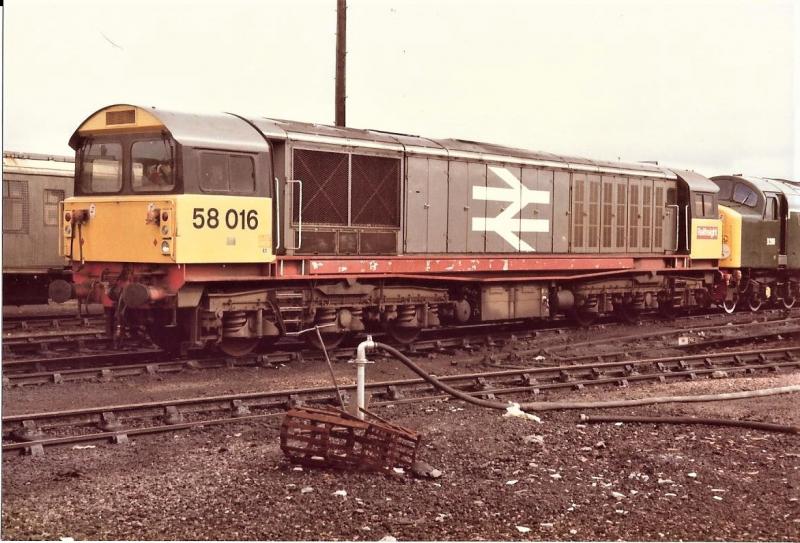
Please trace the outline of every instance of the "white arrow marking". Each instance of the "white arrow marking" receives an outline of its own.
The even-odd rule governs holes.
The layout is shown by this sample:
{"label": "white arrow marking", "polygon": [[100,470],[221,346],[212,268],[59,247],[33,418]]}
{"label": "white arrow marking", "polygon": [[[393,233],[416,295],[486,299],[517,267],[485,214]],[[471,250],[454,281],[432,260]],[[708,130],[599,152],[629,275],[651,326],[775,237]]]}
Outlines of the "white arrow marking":
{"label": "white arrow marking", "polygon": [[480,231],[495,232],[516,249],[527,252],[535,251],[530,245],[522,240],[517,234],[524,232],[549,232],[549,221],[545,219],[521,219],[516,216],[529,204],[550,204],[550,195],[549,191],[532,190],[522,186],[518,178],[505,168],[489,166],[490,170],[510,187],[485,187],[477,186],[473,187],[472,199],[479,200],[506,202],[511,204],[495,217],[472,217],[472,231]]}

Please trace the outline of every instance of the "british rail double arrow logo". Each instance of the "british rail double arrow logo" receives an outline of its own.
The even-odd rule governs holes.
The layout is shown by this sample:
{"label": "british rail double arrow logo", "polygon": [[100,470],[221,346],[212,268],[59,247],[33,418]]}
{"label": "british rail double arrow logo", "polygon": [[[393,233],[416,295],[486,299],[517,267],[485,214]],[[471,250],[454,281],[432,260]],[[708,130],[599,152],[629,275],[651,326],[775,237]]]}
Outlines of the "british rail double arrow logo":
{"label": "british rail double arrow logo", "polygon": [[505,202],[509,204],[502,212],[495,217],[472,217],[472,231],[481,232],[495,232],[514,248],[526,252],[534,252],[534,248],[520,238],[519,234],[525,232],[549,232],[549,221],[545,219],[523,219],[518,216],[523,209],[530,204],[550,204],[550,193],[546,191],[528,189],[522,185],[519,179],[506,168],[489,166],[489,170],[506,183],[509,187],[492,187],[476,186],[472,187],[472,199],[479,200]]}

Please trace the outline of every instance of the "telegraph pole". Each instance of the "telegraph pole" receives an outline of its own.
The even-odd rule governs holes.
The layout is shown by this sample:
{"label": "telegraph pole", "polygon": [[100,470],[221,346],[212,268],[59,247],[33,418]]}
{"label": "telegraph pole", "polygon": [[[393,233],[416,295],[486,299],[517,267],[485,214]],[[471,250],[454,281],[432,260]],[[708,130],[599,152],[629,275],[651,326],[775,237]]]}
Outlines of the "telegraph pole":
{"label": "telegraph pole", "polygon": [[337,0],[337,23],[336,46],[335,105],[335,126],[346,126],[346,115],[345,110],[346,94],[345,95],[346,84],[346,0]]}

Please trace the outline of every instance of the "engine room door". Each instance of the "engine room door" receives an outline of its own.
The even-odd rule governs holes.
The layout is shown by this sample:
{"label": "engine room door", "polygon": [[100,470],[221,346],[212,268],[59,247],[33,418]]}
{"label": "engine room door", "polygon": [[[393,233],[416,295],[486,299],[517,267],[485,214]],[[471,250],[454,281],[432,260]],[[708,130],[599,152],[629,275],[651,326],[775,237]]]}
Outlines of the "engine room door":
{"label": "engine room door", "polygon": [[406,219],[405,223],[406,231],[405,251],[409,253],[444,253],[446,249],[447,225],[447,200],[448,188],[447,175],[448,169],[446,160],[429,159],[425,157],[409,157],[407,161]]}
{"label": "engine room door", "polygon": [[676,239],[675,239],[677,220],[674,207],[670,208],[666,207],[666,192],[669,186],[668,182],[655,180],[653,183],[653,195],[654,201],[653,212],[654,216],[653,221],[653,239],[652,248],[653,252],[662,253],[666,251],[672,251],[675,247]]}
{"label": "engine room door", "polygon": [[[536,252],[549,253],[553,251],[553,236],[552,229],[553,207],[553,192],[554,172],[549,170],[528,168],[523,168],[521,174],[521,187],[523,191],[528,190],[538,191],[538,202],[525,205],[520,211],[520,240]],[[521,250],[525,248],[521,243]]]}
{"label": "engine room door", "polygon": [[600,176],[590,174],[574,173],[572,181],[572,252],[579,253],[586,253],[599,252],[600,212]]}
{"label": "engine room door", "polygon": [[625,238],[627,181],[624,177],[602,176],[600,251],[608,253],[615,252],[625,252],[626,247]]}
{"label": "engine room door", "polygon": [[641,252],[651,252],[653,249],[653,224],[654,220],[653,205],[653,180],[646,179],[641,181],[642,189],[641,228]]}
{"label": "engine room door", "polygon": [[642,244],[641,242],[642,226],[642,181],[639,179],[630,179],[628,184],[629,186],[628,211],[628,235],[627,244],[629,252],[640,252]]}

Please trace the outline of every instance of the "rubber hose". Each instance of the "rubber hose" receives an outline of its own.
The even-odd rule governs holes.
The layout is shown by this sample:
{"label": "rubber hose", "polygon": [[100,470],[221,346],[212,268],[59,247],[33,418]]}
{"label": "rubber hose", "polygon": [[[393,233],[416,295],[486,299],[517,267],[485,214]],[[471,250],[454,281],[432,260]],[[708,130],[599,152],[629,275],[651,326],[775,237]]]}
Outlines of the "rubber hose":
{"label": "rubber hose", "polygon": [[595,423],[604,422],[647,423],[664,424],[694,424],[724,426],[740,427],[761,430],[795,434],[800,433],[800,427],[783,425],[753,421],[709,418],[681,417],[674,417],[620,416],[608,415],[594,416],[580,415],[581,422]]}
{"label": "rubber hose", "polygon": [[439,389],[453,396],[469,403],[483,407],[500,410],[505,410],[509,407],[509,403],[500,402],[480,399],[458,390],[440,381],[426,372],[406,356],[392,346],[378,342],[376,342],[375,347],[380,348],[387,352],[399,360],[416,374]]}
{"label": "rubber hose", "polygon": [[[577,409],[597,409],[669,403],[705,402],[768,396],[796,392],[800,392],[800,384],[791,386],[721,394],[715,395],[685,396],[657,397],[628,400],[623,400],[599,402],[534,402],[522,403],[519,407],[524,411],[572,410]],[[501,410],[506,410],[511,403],[500,402],[480,399],[453,388],[430,375],[399,351],[392,346],[378,342],[375,346],[384,350],[399,360],[415,373],[439,389],[455,397],[478,406]]]}

